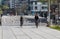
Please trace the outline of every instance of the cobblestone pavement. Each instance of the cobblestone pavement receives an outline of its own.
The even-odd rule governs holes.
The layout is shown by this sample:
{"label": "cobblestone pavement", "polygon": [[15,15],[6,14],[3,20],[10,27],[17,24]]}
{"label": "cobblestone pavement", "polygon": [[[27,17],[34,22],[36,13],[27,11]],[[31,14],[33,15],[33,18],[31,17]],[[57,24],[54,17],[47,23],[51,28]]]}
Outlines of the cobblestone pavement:
{"label": "cobblestone pavement", "polygon": [[53,29],[47,28],[49,27],[39,26],[39,28],[34,27],[36,26],[23,26],[22,28],[19,26],[0,26],[0,39],[60,39],[60,31],[58,31]]}

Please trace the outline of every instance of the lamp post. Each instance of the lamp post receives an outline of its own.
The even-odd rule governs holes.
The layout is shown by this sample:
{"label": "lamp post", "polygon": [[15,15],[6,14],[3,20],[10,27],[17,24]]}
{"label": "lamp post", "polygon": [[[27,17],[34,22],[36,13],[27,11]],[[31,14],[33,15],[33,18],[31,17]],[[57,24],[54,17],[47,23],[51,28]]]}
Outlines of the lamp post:
{"label": "lamp post", "polygon": [[48,0],[48,12],[47,23],[47,27],[51,26],[50,25],[50,0]]}
{"label": "lamp post", "polygon": [[60,0],[57,0],[58,4],[58,19],[60,19],[59,17],[60,13]]}
{"label": "lamp post", "polygon": [[17,9],[18,5],[17,7],[16,3],[17,5],[16,0],[14,0],[14,6],[16,17],[17,15]]}

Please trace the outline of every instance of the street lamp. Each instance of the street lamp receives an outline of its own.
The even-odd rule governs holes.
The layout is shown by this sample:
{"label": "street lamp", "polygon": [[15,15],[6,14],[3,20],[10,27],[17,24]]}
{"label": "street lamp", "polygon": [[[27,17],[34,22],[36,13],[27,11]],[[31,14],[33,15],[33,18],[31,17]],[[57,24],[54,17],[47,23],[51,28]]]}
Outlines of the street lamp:
{"label": "street lamp", "polygon": [[48,12],[47,23],[48,28],[50,25],[50,0],[48,0]]}
{"label": "street lamp", "polygon": [[16,17],[17,15],[17,10],[18,6],[17,5],[16,0],[14,0],[14,6]]}
{"label": "street lamp", "polygon": [[57,0],[58,4],[58,19],[60,19],[59,17],[60,13],[59,15],[60,11],[60,0]]}

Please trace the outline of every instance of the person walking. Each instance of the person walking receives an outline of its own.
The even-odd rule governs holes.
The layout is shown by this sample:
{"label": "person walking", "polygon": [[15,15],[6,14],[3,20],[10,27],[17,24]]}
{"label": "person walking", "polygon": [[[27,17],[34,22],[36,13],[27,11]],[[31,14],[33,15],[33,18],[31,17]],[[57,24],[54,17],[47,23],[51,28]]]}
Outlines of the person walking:
{"label": "person walking", "polygon": [[23,17],[21,15],[20,20],[20,25],[22,28],[23,22]]}
{"label": "person walking", "polygon": [[36,28],[38,28],[38,24],[39,18],[36,12],[35,17],[35,22]]}

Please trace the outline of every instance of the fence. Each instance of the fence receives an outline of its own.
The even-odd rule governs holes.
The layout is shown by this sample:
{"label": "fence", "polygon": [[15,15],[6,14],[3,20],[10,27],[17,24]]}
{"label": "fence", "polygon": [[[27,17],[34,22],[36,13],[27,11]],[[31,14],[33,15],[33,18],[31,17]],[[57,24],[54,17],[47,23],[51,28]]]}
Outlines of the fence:
{"label": "fence", "polygon": [[[2,16],[2,20],[1,23],[2,21],[2,26],[20,26],[20,16]],[[24,21],[23,26],[35,26],[34,20],[34,16],[23,16]],[[43,19],[45,18],[42,17],[38,17]],[[41,19],[40,21],[39,19],[39,25],[40,23]]]}

